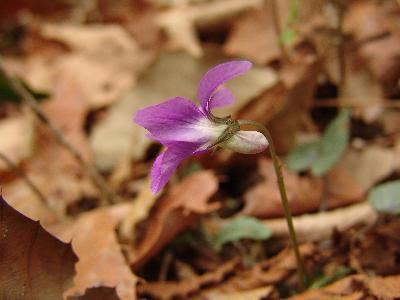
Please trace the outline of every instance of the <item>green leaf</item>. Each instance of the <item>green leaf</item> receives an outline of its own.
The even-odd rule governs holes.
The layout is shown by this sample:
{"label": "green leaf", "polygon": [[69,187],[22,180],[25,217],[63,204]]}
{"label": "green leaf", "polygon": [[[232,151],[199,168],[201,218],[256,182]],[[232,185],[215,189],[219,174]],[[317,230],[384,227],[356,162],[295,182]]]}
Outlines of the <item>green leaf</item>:
{"label": "green leaf", "polygon": [[[0,74],[0,103],[3,102],[7,101],[12,102],[17,102],[17,104],[20,100],[20,97],[13,89],[9,84],[5,77]],[[41,91],[35,91],[30,88],[26,83],[19,79],[18,79],[21,83],[32,95],[35,99],[40,100],[44,99],[49,97],[49,94]]]}
{"label": "green leaf", "polygon": [[263,240],[270,238],[273,232],[268,228],[260,221],[254,217],[242,216],[241,217],[237,217],[223,227],[217,235],[213,241],[213,245],[215,249],[220,250],[224,244],[242,239]]}
{"label": "green leaf", "polygon": [[339,266],[332,274],[320,277],[313,282],[310,287],[312,289],[316,289],[321,288],[335,281],[344,277],[354,271],[353,270],[353,269],[349,267],[345,266]]}
{"label": "green leaf", "polygon": [[346,149],[349,139],[349,128],[351,113],[351,109],[343,109],[335,119],[329,124],[322,137],[321,140],[319,159],[314,162],[311,167],[311,171],[313,175],[318,176],[322,176],[334,166],[340,159]]}
{"label": "green leaf", "polygon": [[286,162],[290,171],[304,171],[310,168],[311,165],[319,158],[320,142],[319,140],[316,141],[296,146],[289,154],[286,159]]}
{"label": "green leaf", "polygon": [[280,42],[280,43],[285,44],[289,44],[293,42],[296,36],[296,32],[291,28],[286,28],[281,34],[279,38]]}
{"label": "green leaf", "polygon": [[387,182],[379,185],[375,187],[369,192],[368,197],[368,202],[376,211],[384,213],[395,214],[400,214],[400,179],[395,181]]}

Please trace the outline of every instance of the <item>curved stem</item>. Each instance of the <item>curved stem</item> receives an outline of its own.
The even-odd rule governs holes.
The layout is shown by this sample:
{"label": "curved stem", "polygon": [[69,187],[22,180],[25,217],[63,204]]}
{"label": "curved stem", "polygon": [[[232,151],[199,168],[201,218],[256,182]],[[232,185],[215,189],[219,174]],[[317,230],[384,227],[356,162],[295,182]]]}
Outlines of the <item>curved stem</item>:
{"label": "curved stem", "polygon": [[249,120],[238,120],[239,125],[249,125],[255,127],[258,131],[264,135],[269,143],[269,149],[273,163],[276,175],[280,193],[282,205],[287,223],[290,238],[294,251],[297,263],[297,268],[299,280],[299,285],[302,290],[304,290],[305,279],[304,276],[304,267],[302,258],[300,254],[299,248],[290,210],[285,187],[282,171],[281,164],[279,159],[276,153],[275,147],[271,136],[269,130],[263,125],[255,121]]}

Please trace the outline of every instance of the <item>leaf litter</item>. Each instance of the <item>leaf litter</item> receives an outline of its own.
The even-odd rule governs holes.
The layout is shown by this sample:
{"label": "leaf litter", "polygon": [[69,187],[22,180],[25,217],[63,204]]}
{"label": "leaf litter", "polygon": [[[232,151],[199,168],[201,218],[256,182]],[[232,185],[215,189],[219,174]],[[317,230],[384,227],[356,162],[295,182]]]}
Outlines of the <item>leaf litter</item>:
{"label": "leaf litter", "polygon": [[[103,196],[69,152],[58,145],[48,128],[39,123],[11,87],[2,85],[0,96],[0,151],[15,167],[0,159],[0,184],[7,203],[2,198],[0,262],[7,274],[0,278],[4,298],[22,299],[22,293],[31,298],[55,298],[76,299],[397,299],[400,295],[398,190],[400,130],[398,111],[400,66],[398,55],[400,45],[398,19],[400,8],[398,1],[278,1],[275,9],[272,1],[214,0],[146,1],[104,1],[37,3],[27,1],[1,5],[7,12],[0,26],[4,39],[0,44],[2,60],[9,71],[18,75],[18,80],[40,100],[40,107],[88,163],[95,165],[120,197],[121,203],[104,206]],[[150,166],[160,148],[146,137],[146,132],[132,123],[132,116],[139,109],[178,95],[196,100],[197,82],[209,67],[233,59],[250,59],[255,65],[252,71],[226,85],[236,97],[235,105],[217,111],[218,116],[230,115],[261,122],[270,129],[280,155],[290,206],[309,280],[308,291],[297,290],[296,263],[288,242],[288,233],[271,160],[261,155],[245,157],[224,150],[191,159],[182,166],[166,190],[159,195],[150,194],[148,176]],[[30,189],[21,174],[25,174],[44,196],[44,202]],[[69,269],[59,276],[57,260]],[[60,248],[69,253],[60,260]],[[29,262],[31,270],[19,261]],[[27,259],[27,249],[34,249]],[[16,258],[10,263],[8,253]],[[22,214],[41,223],[34,223]]]}

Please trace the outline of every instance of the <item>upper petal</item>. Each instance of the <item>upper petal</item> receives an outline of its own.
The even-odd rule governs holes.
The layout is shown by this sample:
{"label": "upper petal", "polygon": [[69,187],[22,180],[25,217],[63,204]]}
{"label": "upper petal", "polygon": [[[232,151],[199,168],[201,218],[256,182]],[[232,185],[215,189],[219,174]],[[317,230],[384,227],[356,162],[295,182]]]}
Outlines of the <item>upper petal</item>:
{"label": "upper petal", "polygon": [[134,117],[134,122],[147,129],[150,133],[150,137],[158,140],[173,141],[181,141],[196,142],[203,138],[194,125],[202,122],[206,117],[192,101],[181,97],[177,97],[156,105],[147,107],[137,111]]}
{"label": "upper petal", "polygon": [[239,153],[248,154],[254,154],[259,153],[265,150],[268,145],[268,141],[262,133],[255,131],[238,131],[237,133],[221,146],[232,150]]}
{"label": "upper petal", "polygon": [[151,172],[151,191],[155,194],[159,192],[167,183],[170,178],[180,163],[186,158],[196,152],[200,145],[198,145],[191,143],[186,143],[183,142],[179,143],[175,143],[169,148],[158,156],[153,164]]}
{"label": "upper petal", "polygon": [[250,69],[252,65],[249,61],[231,61],[226,63],[220,64],[214,67],[207,72],[199,82],[198,91],[198,96],[202,108],[207,111],[209,110],[208,103],[212,95],[218,87],[225,82],[231,79],[244,73]]}
{"label": "upper petal", "polygon": [[227,89],[225,88],[221,88],[221,89],[217,91],[214,95],[212,95],[210,100],[209,103],[209,109],[211,109],[228,105],[233,103],[234,101],[234,97],[232,93]]}

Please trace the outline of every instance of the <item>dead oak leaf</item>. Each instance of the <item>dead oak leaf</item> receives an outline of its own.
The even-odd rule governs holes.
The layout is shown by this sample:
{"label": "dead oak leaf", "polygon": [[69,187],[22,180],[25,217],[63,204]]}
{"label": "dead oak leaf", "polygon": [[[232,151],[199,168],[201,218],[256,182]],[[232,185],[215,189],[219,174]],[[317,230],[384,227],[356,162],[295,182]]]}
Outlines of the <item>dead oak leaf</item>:
{"label": "dead oak leaf", "polygon": [[107,208],[102,208],[81,215],[77,221],[72,226],[68,226],[65,231],[60,234],[64,238],[72,238],[72,244],[79,258],[79,261],[76,266],[77,273],[74,279],[74,286],[68,291],[68,295],[75,296],[84,294],[85,290],[92,287],[102,286],[107,287],[115,287],[118,295],[121,300],[132,300],[136,299],[135,292],[136,278],[130,269],[121,251],[115,231],[117,226],[130,210],[130,204],[122,204]]}
{"label": "dead oak leaf", "polygon": [[148,227],[145,229],[144,236],[135,249],[135,254],[131,263],[134,269],[138,269],[146,263],[149,259],[155,255],[169,242],[179,233],[195,222],[198,216],[211,212],[217,208],[219,204],[212,204],[208,203],[209,198],[218,190],[218,181],[215,175],[210,171],[201,171],[189,176],[185,177],[179,184],[175,185],[167,195],[158,201],[153,214],[151,214],[148,220]]}
{"label": "dead oak leaf", "polygon": [[1,232],[0,239],[0,299],[42,299],[44,300],[61,299],[65,289],[69,287],[75,272],[74,268],[77,258],[70,245],[62,242],[43,229],[39,222],[31,220],[8,205],[4,199],[0,195],[0,228]]}

